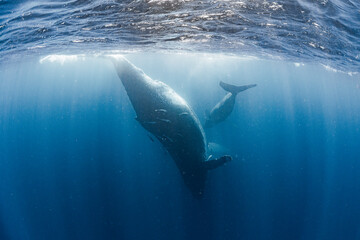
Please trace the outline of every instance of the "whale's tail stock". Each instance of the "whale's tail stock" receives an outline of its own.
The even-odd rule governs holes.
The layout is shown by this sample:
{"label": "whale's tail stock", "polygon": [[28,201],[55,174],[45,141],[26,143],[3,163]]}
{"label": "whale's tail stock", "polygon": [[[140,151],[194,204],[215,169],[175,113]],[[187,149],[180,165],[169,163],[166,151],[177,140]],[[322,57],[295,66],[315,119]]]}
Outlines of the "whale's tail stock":
{"label": "whale's tail stock", "polygon": [[256,87],[257,85],[258,84],[254,84],[239,86],[237,86],[220,81],[219,85],[226,91],[230,92],[235,95],[250,88]]}
{"label": "whale's tail stock", "polygon": [[232,157],[228,155],[223,156],[216,159],[210,159],[204,162],[202,162],[202,164],[200,168],[189,169],[185,171],[182,171],[181,174],[183,177],[185,184],[190,190],[193,196],[197,199],[202,199],[204,196],[204,192],[206,179],[208,171],[219,167],[232,160]]}
{"label": "whale's tail stock", "polygon": [[228,155],[225,155],[221,157],[216,159],[212,159],[208,160],[203,163],[206,170],[211,170],[219,167],[232,160],[232,157]]}

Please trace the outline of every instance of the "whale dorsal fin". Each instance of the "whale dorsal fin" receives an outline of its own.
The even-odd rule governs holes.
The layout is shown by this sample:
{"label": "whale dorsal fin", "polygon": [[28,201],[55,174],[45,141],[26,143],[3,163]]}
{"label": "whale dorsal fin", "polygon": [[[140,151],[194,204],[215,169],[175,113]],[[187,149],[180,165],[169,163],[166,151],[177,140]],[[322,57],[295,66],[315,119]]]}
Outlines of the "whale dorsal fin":
{"label": "whale dorsal fin", "polygon": [[232,157],[228,155],[225,155],[221,157],[213,160],[210,160],[203,162],[205,169],[210,170],[214,169],[223,165],[228,162],[232,160]]}
{"label": "whale dorsal fin", "polygon": [[237,94],[242,91],[244,91],[250,88],[257,86],[256,84],[245,85],[241,86],[237,86],[220,81],[219,85],[226,91],[231,92],[233,94]]}

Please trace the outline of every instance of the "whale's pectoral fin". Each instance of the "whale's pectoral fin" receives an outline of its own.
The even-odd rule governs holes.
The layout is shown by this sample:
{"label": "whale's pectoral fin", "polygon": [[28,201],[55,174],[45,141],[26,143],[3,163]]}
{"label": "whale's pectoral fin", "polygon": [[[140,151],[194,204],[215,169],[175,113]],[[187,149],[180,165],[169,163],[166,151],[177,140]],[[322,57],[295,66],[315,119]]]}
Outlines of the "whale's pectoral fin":
{"label": "whale's pectoral fin", "polygon": [[214,169],[223,165],[228,162],[232,160],[232,157],[228,155],[225,155],[221,157],[213,160],[209,160],[204,162],[203,164],[204,164],[205,169],[210,170]]}
{"label": "whale's pectoral fin", "polygon": [[224,90],[232,93],[233,94],[237,94],[242,91],[244,91],[250,88],[256,87],[258,85],[254,84],[239,86],[237,86],[225,83],[221,81],[220,80],[220,85]]}

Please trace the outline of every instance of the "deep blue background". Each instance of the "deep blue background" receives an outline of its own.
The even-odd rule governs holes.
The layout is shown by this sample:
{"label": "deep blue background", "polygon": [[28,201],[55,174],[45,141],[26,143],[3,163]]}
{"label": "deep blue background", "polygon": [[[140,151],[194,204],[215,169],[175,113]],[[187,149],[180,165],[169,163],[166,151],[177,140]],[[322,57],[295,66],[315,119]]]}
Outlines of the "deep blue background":
{"label": "deep blue background", "polygon": [[206,132],[208,140],[220,145],[235,158],[230,164],[210,172],[204,200],[194,199],[184,185],[175,164],[160,143],[151,141],[146,131],[134,120],[135,114],[125,92],[110,62],[100,58],[68,58],[63,62],[54,57],[39,61],[1,65],[0,70],[0,239],[327,239],[360,239],[360,93],[358,76],[351,76],[316,65],[308,65],[211,55],[174,54],[168,55],[133,54],[127,57],[151,77],[165,82],[187,100],[203,122],[205,110],[211,108],[226,94],[218,85],[219,80],[236,84],[258,83],[258,87],[239,94],[234,111],[229,119]]}

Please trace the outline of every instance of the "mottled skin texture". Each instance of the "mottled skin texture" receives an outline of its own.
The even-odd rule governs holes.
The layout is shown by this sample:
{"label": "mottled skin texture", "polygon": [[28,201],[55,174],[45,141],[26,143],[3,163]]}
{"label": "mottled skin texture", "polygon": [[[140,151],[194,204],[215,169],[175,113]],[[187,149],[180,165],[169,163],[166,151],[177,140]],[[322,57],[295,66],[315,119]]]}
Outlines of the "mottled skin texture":
{"label": "mottled skin texture", "polygon": [[208,169],[213,169],[232,159],[228,155],[217,160],[209,161],[208,164],[204,164],[206,160],[206,141],[204,132],[198,119],[186,102],[175,92],[170,87],[163,83],[152,79],[143,73],[143,71],[133,65],[122,57],[113,57],[113,62],[119,77],[121,80],[137,115],[137,120],[146,130],[150,132],[163,144],[174,160],[187,186],[195,197],[202,197]]}

